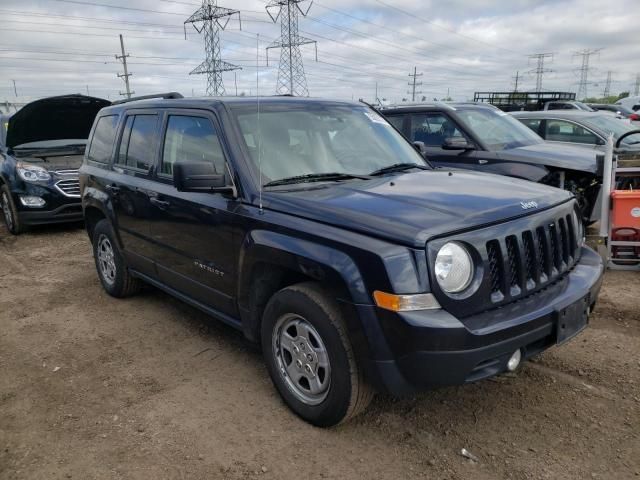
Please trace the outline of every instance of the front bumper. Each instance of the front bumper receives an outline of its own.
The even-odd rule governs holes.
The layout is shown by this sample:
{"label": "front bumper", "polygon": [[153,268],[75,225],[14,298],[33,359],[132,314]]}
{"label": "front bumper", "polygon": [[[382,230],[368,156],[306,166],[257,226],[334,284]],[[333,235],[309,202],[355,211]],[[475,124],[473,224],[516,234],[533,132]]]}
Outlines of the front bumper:
{"label": "front bumper", "polygon": [[397,396],[444,386],[464,384],[487,378],[505,371],[508,359],[519,348],[525,360],[570,337],[562,331],[563,315],[590,310],[594,305],[601,286],[604,269],[601,257],[584,246],[580,262],[566,275],[548,288],[506,306],[459,320],[444,310],[423,311],[397,314],[369,306],[359,306],[358,310],[361,316],[375,317],[381,327],[378,348],[374,345],[372,351],[385,352],[387,358],[376,358],[366,361],[365,370],[376,388]]}
{"label": "front bumper", "polygon": [[[25,182],[23,188],[12,190],[14,204],[16,205],[19,218],[22,224],[31,226],[36,225],[79,222],[83,220],[83,212],[80,198],[67,196],[62,193],[54,186],[45,186],[37,184],[29,184]],[[45,206],[41,208],[29,208],[21,204],[20,199],[21,195],[37,196],[45,200]]]}

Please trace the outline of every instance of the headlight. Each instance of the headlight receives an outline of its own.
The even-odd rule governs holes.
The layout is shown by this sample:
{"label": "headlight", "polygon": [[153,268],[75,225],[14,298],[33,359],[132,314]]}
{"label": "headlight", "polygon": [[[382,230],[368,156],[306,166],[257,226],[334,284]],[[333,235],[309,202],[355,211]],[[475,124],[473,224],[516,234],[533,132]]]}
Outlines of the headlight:
{"label": "headlight", "polygon": [[51,177],[47,170],[41,167],[20,162],[19,161],[16,167],[18,174],[22,180],[29,182],[48,181]]}
{"label": "headlight", "polygon": [[440,287],[447,293],[459,293],[466,289],[470,284],[473,278],[474,270],[471,257],[467,250],[460,244],[455,242],[446,243],[439,251],[435,263],[435,271],[436,279]]}

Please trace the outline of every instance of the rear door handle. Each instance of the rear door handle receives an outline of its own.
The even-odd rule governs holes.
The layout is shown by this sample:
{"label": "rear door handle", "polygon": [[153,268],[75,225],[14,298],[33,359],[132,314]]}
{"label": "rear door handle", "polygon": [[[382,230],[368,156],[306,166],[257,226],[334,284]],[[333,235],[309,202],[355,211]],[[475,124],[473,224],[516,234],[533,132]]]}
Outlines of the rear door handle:
{"label": "rear door handle", "polygon": [[120,187],[119,187],[115,185],[107,185],[106,188],[108,191],[114,194],[116,194],[120,192]]}
{"label": "rear door handle", "polygon": [[162,210],[166,210],[170,205],[170,202],[157,199],[152,197],[151,199],[150,197],[150,202],[157,207]]}

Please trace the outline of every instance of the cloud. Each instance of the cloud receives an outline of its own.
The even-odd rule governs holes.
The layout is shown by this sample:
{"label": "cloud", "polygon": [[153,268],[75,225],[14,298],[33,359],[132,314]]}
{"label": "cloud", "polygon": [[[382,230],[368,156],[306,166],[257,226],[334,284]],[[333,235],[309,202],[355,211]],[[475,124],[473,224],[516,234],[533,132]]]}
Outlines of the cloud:
{"label": "cloud", "polygon": [[[512,89],[512,76],[520,72],[522,89],[532,89],[535,83],[527,55],[536,52],[554,52],[554,60],[542,86],[547,89],[576,91],[578,59],[571,54],[584,48],[603,48],[599,55],[592,58],[590,94],[601,92],[607,71],[613,71],[612,92],[629,90],[637,72],[640,49],[635,21],[640,10],[637,0],[617,0],[615,10],[609,4],[594,0],[534,1],[464,0],[437,1],[389,0],[317,0],[306,18],[300,18],[301,35],[318,42],[318,63],[313,45],[302,47],[309,88],[312,96],[374,99],[377,83],[378,95],[396,102],[407,97],[409,76],[415,66],[422,74],[420,91],[428,98],[443,98],[448,92],[458,100],[469,99],[475,90]],[[13,79],[21,97],[30,98],[81,91],[116,100],[125,87],[116,74],[123,71],[115,56],[120,50],[118,34],[124,34],[133,88],[138,94],[177,90],[186,95],[204,95],[206,76],[189,74],[204,58],[204,38],[189,26],[186,41],[182,22],[199,7],[197,0],[80,0],[76,3],[57,0],[39,0],[27,3],[15,0],[4,0],[0,6],[0,101],[13,98]],[[281,34],[264,10],[266,0],[220,0],[220,5],[241,10],[242,32],[235,17],[221,34],[222,58],[243,68],[223,75],[227,92],[256,93],[256,64],[262,94],[275,93],[279,51],[271,50],[267,67],[265,48]],[[256,34],[260,34],[260,50],[256,53]],[[92,4],[112,5],[126,8],[109,8]]]}

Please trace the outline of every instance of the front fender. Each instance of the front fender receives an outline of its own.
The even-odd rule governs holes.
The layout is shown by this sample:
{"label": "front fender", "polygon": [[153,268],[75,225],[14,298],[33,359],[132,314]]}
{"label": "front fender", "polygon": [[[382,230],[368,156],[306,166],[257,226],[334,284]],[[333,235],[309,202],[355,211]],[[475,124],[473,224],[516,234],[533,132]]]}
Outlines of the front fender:
{"label": "front fender", "polygon": [[[261,318],[251,313],[250,302],[251,276],[256,265],[260,263],[277,265],[304,275],[330,286],[343,285],[351,298],[338,298],[345,309],[345,318],[354,350],[359,358],[388,358],[390,350],[375,316],[364,316],[359,313],[361,309],[373,310],[372,300],[360,270],[354,260],[345,253],[330,247],[307,240],[296,238],[272,231],[258,230],[248,233],[242,245],[240,255],[238,287],[238,299],[244,334],[250,339],[255,341],[259,339]],[[372,371],[365,374],[373,375]]]}
{"label": "front fender", "polygon": [[534,165],[525,163],[517,162],[502,161],[488,165],[481,171],[489,173],[508,176],[535,182],[539,182],[550,173],[550,170],[546,167],[542,165]]}
{"label": "front fender", "polygon": [[243,243],[240,253],[238,298],[242,299],[247,297],[250,281],[250,276],[254,266],[258,263],[262,262],[280,265],[320,281],[328,280],[333,276],[337,275],[347,287],[353,303],[371,304],[371,299],[365,287],[364,281],[354,261],[344,253],[329,247],[305,240],[265,230],[257,230],[249,233]]}

